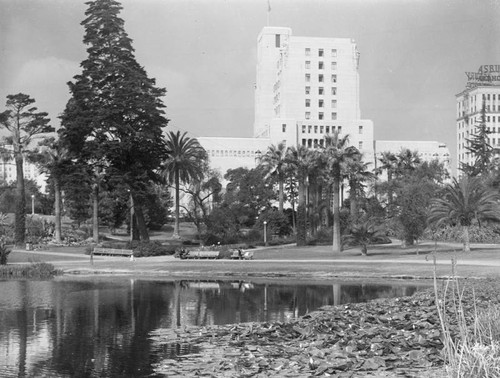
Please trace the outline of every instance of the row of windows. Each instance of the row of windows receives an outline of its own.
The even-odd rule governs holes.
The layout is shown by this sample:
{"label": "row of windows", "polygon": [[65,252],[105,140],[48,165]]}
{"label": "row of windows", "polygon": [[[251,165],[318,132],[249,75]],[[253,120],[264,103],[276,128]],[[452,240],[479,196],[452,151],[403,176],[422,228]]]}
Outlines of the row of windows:
{"label": "row of windows", "polygon": [[206,150],[209,155],[209,156],[218,157],[253,157],[257,155],[259,151],[245,150]]}
{"label": "row of windows", "polygon": [[[317,51],[317,56],[320,57],[324,57],[325,55],[325,49],[321,48],[318,48]],[[337,56],[337,49],[331,49],[330,52],[330,56],[334,58],[338,57]],[[305,55],[307,56],[311,56],[312,51],[311,48],[305,48]]]}
{"label": "row of windows", "polygon": [[[486,116],[486,122],[495,123],[500,123],[500,116]],[[481,122],[481,116],[476,116],[478,117],[471,117],[470,119],[470,123],[473,124],[475,123],[478,124]],[[458,122],[459,128],[465,127],[465,123],[463,122]]]}
{"label": "row of windows", "polygon": [[[324,95],[325,93],[325,88],[323,87],[318,87],[318,95]],[[337,87],[331,87],[330,90],[331,95],[337,95]],[[311,88],[310,86],[306,86],[305,89],[305,94],[307,95],[311,94]]]}
{"label": "row of windows", "polygon": [[[318,112],[317,116],[318,120],[323,120],[325,119],[325,115],[324,112]],[[337,120],[337,113],[332,111],[330,120]],[[311,112],[305,112],[305,119],[307,120],[311,119]]]}
{"label": "row of windows", "polygon": [[[318,82],[325,82],[325,75],[323,74],[318,74]],[[337,81],[337,75],[333,74],[332,74],[330,78],[330,80],[332,83],[336,83]],[[305,74],[305,81],[307,82],[311,82],[311,74]]]}
{"label": "row of windows", "polygon": [[[321,147],[325,146],[324,145],[324,139],[302,139],[301,142],[303,146],[306,146],[310,148]],[[363,149],[363,143],[364,142],[360,141],[358,143],[358,149],[361,150]]]}
{"label": "row of windows", "polygon": [[337,130],[340,134],[342,131],[342,126],[337,126],[309,125],[302,125],[302,133],[313,133],[311,132],[323,134],[323,133],[330,134],[330,128],[332,133],[336,132]]}
{"label": "row of windows", "polygon": [[[325,69],[325,63],[322,61],[318,61],[318,69],[321,70]],[[337,62],[333,61],[330,65],[332,71],[333,70],[337,70]],[[311,61],[305,61],[305,67],[306,69],[310,69],[311,67]]]}
{"label": "row of windows", "polygon": [[[490,146],[495,147],[500,147],[500,138],[488,138],[487,142]],[[466,140],[464,141],[465,142],[459,143],[459,149],[464,149],[466,146],[470,144],[470,141]]]}
{"label": "row of windows", "polygon": [[[319,99],[318,102],[318,107],[323,108],[325,103],[323,99]],[[337,100],[331,100],[331,108],[337,108]],[[305,99],[305,106],[307,107],[311,107],[311,99]]]}

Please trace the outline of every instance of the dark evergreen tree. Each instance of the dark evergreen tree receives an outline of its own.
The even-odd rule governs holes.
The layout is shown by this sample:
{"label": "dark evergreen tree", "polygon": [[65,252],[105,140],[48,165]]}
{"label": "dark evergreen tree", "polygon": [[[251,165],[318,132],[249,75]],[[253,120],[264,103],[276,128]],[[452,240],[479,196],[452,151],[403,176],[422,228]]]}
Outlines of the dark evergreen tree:
{"label": "dark evergreen tree", "polygon": [[[148,240],[149,236],[143,214],[142,203],[150,183],[159,180],[157,171],[168,154],[162,134],[162,129],[168,122],[164,115],[164,106],[161,99],[166,89],[156,87],[155,80],[148,77],[144,68],[137,63],[131,41],[124,29],[124,22],[119,16],[122,6],[114,0],[97,0],[87,2],[86,18],[82,23],[85,29],[84,42],[87,47],[88,58],[81,62],[82,71],[69,85],[71,96],[61,117],[62,123],[60,138],[70,155],[88,166],[103,182],[114,176],[128,187],[134,200],[134,211],[141,239]],[[94,180],[94,192],[99,188],[97,180]],[[94,193],[94,198],[99,197]]]}
{"label": "dark evergreen tree", "polygon": [[29,155],[31,142],[42,134],[54,131],[53,127],[49,125],[50,120],[47,116],[47,112],[37,112],[38,108],[32,105],[36,102],[28,95],[20,93],[15,95],[8,95],[6,104],[7,110],[0,114],[0,126],[8,130],[9,134],[4,138],[6,144],[12,145],[14,151],[12,151],[16,166],[16,193],[15,202],[16,206],[15,215],[15,241],[16,245],[24,245],[26,229],[26,209],[25,188],[23,166],[25,156]]}
{"label": "dark evergreen tree", "polygon": [[486,107],[484,99],[481,110],[480,122],[475,125],[475,133],[473,133],[470,139],[466,139],[467,144],[465,148],[473,158],[473,164],[462,163],[460,167],[463,173],[469,176],[477,176],[489,173],[494,157],[494,149],[489,143],[489,139],[488,135],[491,133],[486,125]]}

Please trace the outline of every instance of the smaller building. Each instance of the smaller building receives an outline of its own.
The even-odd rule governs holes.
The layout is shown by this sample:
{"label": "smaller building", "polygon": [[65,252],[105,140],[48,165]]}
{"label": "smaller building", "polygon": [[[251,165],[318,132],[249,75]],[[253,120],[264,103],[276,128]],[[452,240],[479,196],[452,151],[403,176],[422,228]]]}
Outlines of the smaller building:
{"label": "smaller building", "polygon": [[403,141],[381,140],[374,141],[375,161],[375,169],[379,163],[379,158],[383,152],[390,152],[396,154],[403,150],[408,149],[411,151],[417,151],[421,160],[429,162],[435,160],[443,163],[445,168],[451,176],[450,157],[450,153],[446,144],[435,141]]}

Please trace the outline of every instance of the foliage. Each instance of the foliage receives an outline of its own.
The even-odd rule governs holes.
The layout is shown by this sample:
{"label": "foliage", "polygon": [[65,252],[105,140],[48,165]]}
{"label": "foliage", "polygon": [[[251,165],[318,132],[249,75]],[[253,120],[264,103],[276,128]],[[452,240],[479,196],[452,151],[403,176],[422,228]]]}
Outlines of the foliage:
{"label": "foliage", "polygon": [[162,136],[162,130],[167,124],[161,98],[165,93],[165,89],[156,87],[156,81],[148,77],[144,68],[137,63],[131,41],[124,29],[124,21],[118,16],[122,8],[118,1],[96,0],[87,3],[86,19],[81,23],[86,28],[83,41],[87,46],[87,58],[81,62],[82,71],[69,84],[71,96],[61,117],[60,139],[63,147],[67,149],[69,156],[81,164],[87,166],[91,184],[95,187],[99,184],[98,180],[111,178],[115,182],[119,181],[129,189],[134,199],[135,215],[141,239],[149,239],[142,208],[141,195],[150,182],[160,180],[157,172],[167,154],[165,142]]}
{"label": "foliage", "polygon": [[[469,239],[471,243],[500,244],[500,229],[498,226],[491,224],[484,224],[480,225],[474,222],[469,227]],[[443,242],[455,242],[458,240],[462,240],[463,236],[463,228],[458,225],[453,226],[449,225],[443,225],[439,227],[430,227],[426,229],[423,238]]]}
{"label": "foliage", "polygon": [[180,130],[175,133],[171,131],[167,134],[166,145],[169,154],[162,168],[162,174],[169,184],[174,186],[175,192],[175,218],[174,235],[179,236],[179,215],[180,197],[179,192],[181,183],[188,184],[192,182],[200,182],[204,173],[203,169],[207,166],[203,163],[208,159],[207,153],[199,143],[197,139],[188,137],[186,132],[181,135]]}
{"label": "foliage", "polygon": [[369,244],[372,244],[385,237],[386,233],[382,226],[378,224],[372,220],[360,220],[352,225],[349,234],[345,235],[342,241],[348,245],[356,246],[360,246],[362,255],[367,255],[367,248]]}
{"label": "foliage", "polygon": [[15,225],[15,241],[16,245],[24,245],[25,235],[26,202],[25,193],[25,188],[23,166],[25,156],[29,154],[32,141],[41,135],[56,130],[49,123],[50,119],[47,118],[47,113],[37,111],[37,107],[32,105],[36,102],[30,96],[22,93],[12,95],[8,95],[6,103],[7,110],[0,114],[0,127],[4,128],[9,132],[8,136],[4,137],[4,142],[13,147],[13,156],[16,166]]}
{"label": "foliage", "polygon": [[8,256],[11,252],[11,248],[7,246],[4,242],[1,242],[0,245],[0,265],[6,265],[7,263]]}
{"label": "foliage", "polygon": [[284,193],[284,186],[286,167],[287,162],[286,157],[287,152],[285,143],[282,142],[277,145],[273,145],[269,146],[267,151],[261,158],[260,164],[263,166],[267,176],[275,178],[278,183],[279,189],[278,191],[279,211],[283,211]]}
{"label": "foliage", "polygon": [[51,278],[57,275],[62,274],[62,271],[57,269],[51,264],[42,262],[26,264],[18,264],[12,265],[0,266],[0,278],[5,279],[17,279],[21,278],[38,279],[42,279]]}
{"label": "foliage", "polygon": [[292,231],[288,218],[284,213],[276,209],[272,209],[261,213],[257,221],[253,227],[258,230],[263,230],[264,226],[263,222],[266,221],[267,222],[266,227],[268,240],[271,240],[273,235],[278,235],[276,236],[282,237],[290,235]]}
{"label": "foliage", "polygon": [[487,127],[486,122],[486,105],[483,99],[479,124],[475,125],[476,132],[472,134],[470,138],[466,139],[466,143],[465,147],[468,152],[474,158],[474,162],[471,164],[462,163],[460,168],[465,175],[472,176],[486,175],[492,166],[493,160],[494,162],[495,151],[489,143],[489,134],[491,133]]}
{"label": "foliage", "polygon": [[162,256],[167,255],[174,255],[175,251],[178,246],[172,245],[163,245],[158,241],[137,241],[135,240],[126,244],[126,249],[132,249],[134,257]]}
{"label": "foliage", "polygon": [[228,170],[224,177],[228,182],[221,206],[226,207],[232,214],[231,218],[237,223],[237,228],[246,227],[253,227],[260,213],[271,207],[271,202],[276,199],[276,195],[272,188],[265,179],[265,171],[261,166],[253,169],[242,168],[232,169]]}
{"label": "foliage", "polygon": [[429,222],[438,227],[442,225],[459,225],[463,227],[464,233],[463,239],[464,247],[464,251],[470,251],[469,236],[469,228],[474,219],[479,222],[486,221],[500,221],[500,195],[497,191],[485,186],[481,179],[478,177],[463,176],[460,180],[454,179],[451,184],[446,185],[442,197],[434,199],[432,202],[430,211]]}
{"label": "foliage", "polygon": [[51,238],[54,234],[55,226],[53,222],[50,222],[44,219],[39,218],[35,216],[28,216],[26,220],[26,241],[30,243],[38,243],[42,239],[47,238]]}
{"label": "foliage", "polygon": [[240,232],[240,224],[237,218],[237,216],[228,205],[224,205],[217,207],[211,212],[207,218],[207,232],[202,238],[205,245],[216,244],[220,242],[226,244],[238,239]]}

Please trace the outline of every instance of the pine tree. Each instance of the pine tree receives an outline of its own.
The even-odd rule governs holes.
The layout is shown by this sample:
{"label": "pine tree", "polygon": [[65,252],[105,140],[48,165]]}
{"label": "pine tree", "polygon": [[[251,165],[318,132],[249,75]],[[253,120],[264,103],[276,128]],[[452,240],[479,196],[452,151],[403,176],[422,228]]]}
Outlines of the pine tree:
{"label": "pine tree", "polygon": [[483,100],[480,118],[480,123],[475,125],[476,132],[472,135],[470,139],[466,139],[467,144],[466,149],[474,159],[473,164],[462,163],[461,169],[465,175],[472,176],[477,176],[488,173],[491,167],[494,157],[494,149],[489,143],[489,136],[490,132],[486,126],[486,106]]}
{"label": "pine tree", "polygon": [[[118,177],[128,186],[132,196],[141,239],[149,239],[142,209],[142,204],[149,182],[160,180],[157,171],[167,154],[165,142],[162,136],[162,129],[168,122],[164,115],[164,107],[161,98],[165,93],[165,89],[156,87],[156,81],[148,77],[144,68],[139,65],[135,58],[131,40],[124,29],[124,22],[119,16],[122,6],[114,0],[96,0],[88,2],[85,20],[81,24],[85,27],[84,43],[87,47],[88,57],[81,62],[82,71],[69,85],[71,96],[61,117],[62,125],[60,136],[70,155],[87,164],[90,169],[104,180]],[[98,190],[97,181],[93,187]]]}

